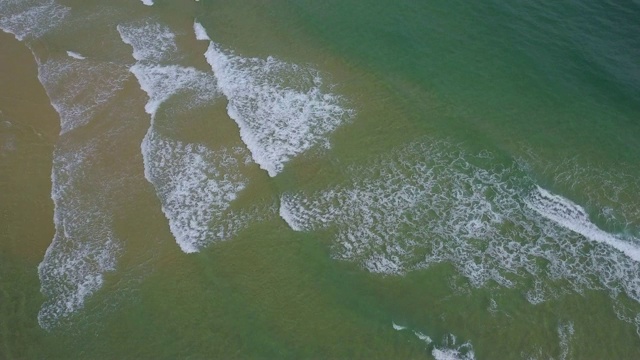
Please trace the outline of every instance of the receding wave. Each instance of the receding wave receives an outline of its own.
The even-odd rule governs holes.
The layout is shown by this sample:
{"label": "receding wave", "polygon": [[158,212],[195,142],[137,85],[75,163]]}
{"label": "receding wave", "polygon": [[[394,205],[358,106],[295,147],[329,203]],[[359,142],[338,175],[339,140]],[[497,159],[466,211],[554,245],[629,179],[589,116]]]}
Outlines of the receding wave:
{"label": "receding wave", "polygon": [[[330,91],[331,86],[326,84],[320,72],[312,68],[284,62],[272,57],[265,59],[243,57],[223,48],[215,42],[211,42],[205,55],[214,72],[220,89],[228,101],[228,114],[238,125],[242,139],[250,151],[255,162],[272,177],[277,175],[288,161],[315,146],[330,147],[329,134],[354,116],[354,111],[348,108],[343,97]],[[194,28],[197,39],[210,40],[201,24],[195,23]]]}
{"label": "receding wave", "polygon": [[556,280],[563,279],[568,282],[568,290],[607,289],[614,296],[621,291],[640,303],[640,264],[636,261],[637,239],[625,240],[620,236],[604,232],[591,222],[583,209],[566,199],[538,187],[517,162],[502,164],[494,160],[491,154],[484,152],[477,155],[466,154],[456,146],[443,142],[434,141],[414,143],[363,166],[352,166],[347,173],[352,180],[320,192],[284,194],[281,199],[280,215],[292,229],[299,231],[327,231],[334,235],[333,256],[338,259],[356,261],[372,272],[395,274],[425,268],[435,263],[450,262],[477,288],[493,281],[505,287],[523,286],[529,301],[534,304],[545,300],[564,289]]}

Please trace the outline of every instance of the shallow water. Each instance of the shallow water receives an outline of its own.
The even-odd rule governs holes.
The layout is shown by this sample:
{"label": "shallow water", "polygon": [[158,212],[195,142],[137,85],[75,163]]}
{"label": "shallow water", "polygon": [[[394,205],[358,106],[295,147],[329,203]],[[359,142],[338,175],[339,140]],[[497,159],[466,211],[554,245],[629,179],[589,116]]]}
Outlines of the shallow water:
{"label": "shallow water", "polygon": [[640,141],[640,78],[637,3],[621,5],[606,2],[521,4],[446,2],[316,2],[118,1],[107,4],[92,1],[0,0],[0,27],[16,39],[2,35],[2,80],[13,90],[0,94],[0,163],[2,167],[2,320],[1,354],[7,358],[60,357],[101,358],[141,357],[300,358],[519,358],[526,359],[637,358],[640,354]]}

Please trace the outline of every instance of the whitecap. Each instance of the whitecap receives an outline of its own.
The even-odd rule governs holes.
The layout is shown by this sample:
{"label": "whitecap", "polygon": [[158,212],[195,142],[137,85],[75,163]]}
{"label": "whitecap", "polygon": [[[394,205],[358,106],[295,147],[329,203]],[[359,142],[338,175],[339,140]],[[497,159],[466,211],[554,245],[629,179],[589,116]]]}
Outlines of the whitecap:
{"label": "whitecap", "polygon": [[190,99],[191,103],[188,105],[194,107],[203,104],[216,98],[219,94],[217,88],[215,79],[212,74],[203,72],[191,67],[186,67],[174,65],[159,65],[151,63],[138,63],[129,69],[136,77],[141,87],[149,96],[149,100],[145,106],[145,110],[154,119],[157,111],[160,105],[174,95],[181,92],[188,92],[193,95]]}
{"label": "whitecap", "polygon": [[76,52],[70,51],[68,51],[66,52],[68,56],[75,59],[82,60],[86,59],[86,57]]}
{"label": "whitecap", "polygon": [[[174,36],[167,27],[149,22],[136,25],[118,25],[123,41],[132,44],[134,55],[138,61],[130,70],[136,77],[142,89],[150,97],[144,109],[151,117],[151,124],[141,146],[143,156],[146,179],[154,186],[171,231],[182,251],[189,253],[196,252],[211,243],[231,238],[252,220],[260,219],[261,215],[253,211],[234,211],[230,205],[246,187],[249,180],[241,172],[249,165],[246,160],[250,153],[241,147],[231,148],[221,147],[212,149],[202,144],[188,143],[174,139],[158,130],[155,124],[157,113],[162,104],[179,93],[184,96],[182,102],[186,110],[213,103],[220,95],[215,78],[212,73],[174,64],[159,64],[172,58],[166,54],[177,51],[173,40]],[[131,39],[131,34],[144,34],[145,39]],[[160,45],[150,39],[160,38]]]}
{"label": "whitecap", "polygon": [[142,144],[145,167],[145,177],[155,188],[162,205],[162,209],[169,222],[171,231],[181,249],[186,253],[196,252],[213,242],[229,239],[253,220],[249,214],[236,212],[230,209],[231,203],[247,185],[247,179],[237,170],[241,167],[244,155],[242,151],[230,152],[223,148],[211,150],[200,144],[187,144],[167,138],[150,129]]}
{"label": "whitecap", "polygon": [[582,292],[587,289],[606,289],[613,298],[621,292],[640,303],[640,264],[631,257],[626,247],[611,245],[613,238],[622,241],[620,237],[599,229],[589,222],[584,210],[562,198],[540,190],[518,163],[501,164],[480,155],[467,154],[454,145],[439,141],[424,141],[410,144],[360,166],[347,167],[345,178],[349,180],[321,191],[286,193],[281,196],[280,215],[294,231],[323,231],[333,237],[332,254],[335,259],[354,261],[371,272],[387,274],[400,274],[428,267],[437,263],[450,263],[475,287],[482,287],[491,282],[507,288],[520,288],[531,303],[536,304],[570,291]]}
{"label": "whitecap", "polygon": [[418,331],[413,331],[415,336],[419,339],[423,341],[426,345],[430,345],[433,341],[430,336]]}
{"label": "whitecap", "polygon": [[460,345],[456,345],[456,337],[450,333],[449,335],[445,336],[443,340],[443,345],[439,346],[435,346],[432,350],[432,356],[437,360],[475,360],[475,355],[473,347],[470,342],[466,342]]}
{"label": "whitecap", "polygon": [[407,329],[407,327],[405,326],[399,325],[394,322],[392,322],[392,325],[393,329],[399,331]]}
{"label": "whitecap", "polygon": [[193,26],[196,37],[197,40],[210,41],[212,41],[211,40],[208,35],[205,28],[199,23],[195,21]]}
{"label": "whitecap", "polygon": [[164,62],[177,59],[179,55],[175,41],[175,34],[165,25],[148,20],[126,24],[119,24],[117,27],[123,42],[132,46],[133,50],[133,56],[136,60],[141,61],[145,60],[155,62]]}
{"label": "whitecap", "polygon": [[535,190],[526,202],[530,207],[544,217],[556,223],[561,226],[584,236],[589,240],[606,244],[620,251],[635,261],[640,261],[640,247],[627,241],[619,236],[608,233],[600,229],[590,221],[588,216],[584,208],[559,195],[553,194],[537,185]]}
{"label": "whitecap", "polygon": [[[228,114],[238,125],[242,139],[250,151],[255,162],[271,176],[275,176],[282,171],[285,163],[315,146],[330,147],[329,135],[342,124],[352,119],[354,111],[348,108],[343,97],[330,91],[332,86],[326,84],[320,72],[310,67],[287,63],[271,57],[265,59],[241,57],[212,41],[205,55],[218,81],[218,85],[228,101]],[[199,39],[206,39],[208,36],[201,25],[196,23],[194,29]]]}

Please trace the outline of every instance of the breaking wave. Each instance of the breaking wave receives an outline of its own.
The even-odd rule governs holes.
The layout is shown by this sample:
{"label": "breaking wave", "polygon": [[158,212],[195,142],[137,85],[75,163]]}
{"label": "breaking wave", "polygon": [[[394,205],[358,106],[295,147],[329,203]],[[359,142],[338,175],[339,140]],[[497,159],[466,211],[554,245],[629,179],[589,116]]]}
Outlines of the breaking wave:
{"label": "breaking wave", "polygon": [[413,143],[375,160],[364,166],[352,166],[346,171],[350,180],[319,192],[286,193],[281,197],[280,215],[295,231],[323,231],[334,235],[333,256],[338,259],[356,261],[371,272],[395,274],[426,268],[435,263],[449,262],[477,288],[491,281],[508,288],[520,286],[531,303],[536,304],[564,291],[582,292],[586,289],[608,289],[614,298],[621,292],[640,303],[640,265],[637,261],[638,240],[605,232],[592,223],[583,209],[569,200],[538,187],[519,164],[513,161],[499,162],[487,151],[473,156],[448,143],[433,141]]}
{"label": "breaking wave", "polygon": [[190,67],[166,63],[176,57],[177,46],[174,41],[175,37],[168,27],[150,22],[136,25],[119,25],[118,29],[124,42],[132,45],[134,57],[139,61],[129,70],[136,76],[141,87],[147,94],[149,99],[145,107],[146,112],[151,115],[151,125],[141,145],[145,168],[145,177],[154,186],[173,235],[181,249],[186,253],[196,252],[210,243],[231,238],[236,232],[244,228],[252,220],[259,220],[261,215],[250,212],[231,210],[231,204],[246,187],[249,180],[241,171],[250,165],[249,154],[243,147],[220,148],[212,149],[202,144],[188,143],[175,139],[158,129],[156,118],[161,105],[173,96],[182,95],[186,110],[211,103],[221,96],[213,74]]}
{"label": "breaking wave", "polygon": [[[284,62],[272,57],[265,59],[241,57],[211,41],[208,49],[205,55],[217,79],[219,88],[228,100],[227,113],[238,125],[242,139],[250,151],[255,162],[271,176],[275,176],[282,171],[285,163],[315,146],[330,147],[329,135],[342,124],[352,119],[354,111],[346,106],[344,97],[331,92],[332,86],[326,84],[320,72],[312,68]],[[202,26],[195,22],[194,29],[199,40],[211,40]]]}

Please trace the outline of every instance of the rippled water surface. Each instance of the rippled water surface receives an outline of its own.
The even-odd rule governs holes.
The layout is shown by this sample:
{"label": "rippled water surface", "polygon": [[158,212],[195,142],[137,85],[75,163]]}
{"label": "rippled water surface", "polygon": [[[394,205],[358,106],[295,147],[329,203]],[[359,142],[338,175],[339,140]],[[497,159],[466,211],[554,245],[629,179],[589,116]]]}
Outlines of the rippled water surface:
{"label": "rippled water surface", "polygon": [[524,3],[441,1],[152,1],[0,0],[0,186],[0,357],[7,358],[206,358],[315,358],[564,359],[640,357],[640,42],[640,4],[597,1]]}

